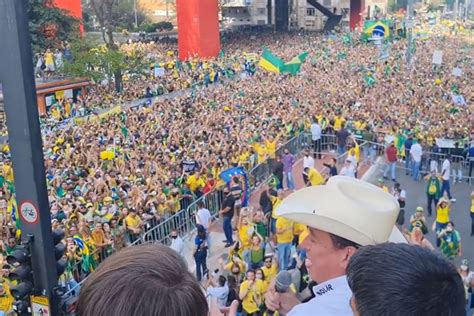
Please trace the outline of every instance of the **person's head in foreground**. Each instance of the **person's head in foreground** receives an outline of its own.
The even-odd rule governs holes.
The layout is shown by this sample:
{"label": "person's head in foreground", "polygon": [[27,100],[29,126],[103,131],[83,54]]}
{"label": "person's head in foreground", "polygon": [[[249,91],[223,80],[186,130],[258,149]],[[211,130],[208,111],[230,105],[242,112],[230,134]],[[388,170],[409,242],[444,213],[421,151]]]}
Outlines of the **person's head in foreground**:
{"label": "person's head in foreground", "polygon": [[346,268],[350,258],[362,246],[384,243],[388,241],[399,242],[407,242],[399,230],[394,226],[399,212],[399,203],[392,195],[369,183],[349,177],[336,176],[329,179],[326,185],[309,187],[297,191],[283,200],[276,212],[278,216],[282,216],[299,223],[304,223],[308,225],[310,232],[300,246],[307,251],[307,267],[312,280],[321,283],[345,275]]}
{"label": "person's head in foreground", "polygon": [[147,245],[126,248],[108,258],[89,276],[81,289],[76,315],[80,316],[127,315],[183,316],[208,316],[208,305],[203,292],[193,275],[188,271],[186,263],[174,250],[162,245]]}
{"label": "person's head in foreground", "polygon": [[417,246],[405,244],[386,243],[378,245],[364,247],[352,256],[347,268],[347,279],[353,294],[350,303],[355,316],[363,316],[396,315],[413,316],[419,315],[442,316],[465,316],[465,292],[462,280],[455,266],[441,255],[430,250]]}

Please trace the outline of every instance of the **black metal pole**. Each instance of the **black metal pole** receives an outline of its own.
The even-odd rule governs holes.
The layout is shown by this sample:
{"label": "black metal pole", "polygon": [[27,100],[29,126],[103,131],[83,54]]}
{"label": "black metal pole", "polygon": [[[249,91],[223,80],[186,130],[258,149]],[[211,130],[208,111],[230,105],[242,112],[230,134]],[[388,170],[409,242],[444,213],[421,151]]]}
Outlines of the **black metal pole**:
{"label": "black metal pole", "polygon": [[36,295],[44,295],[50,298],[51,315],[59,315],[58,306],[53,289],[57,286],[57,275],[52,236],[49,205],[45,174],[41,134],[39,122],[30,38],[27,13],[27,0],[0,0],[0,37],[2,45],[0,49],[0,82],[3,86],[4,99],[8,130],[8,134],[14,173],[14,177],[18,210],[22,223],[21,227],[23,239],[29,234],[33,234],[32,254],[31,258]]}

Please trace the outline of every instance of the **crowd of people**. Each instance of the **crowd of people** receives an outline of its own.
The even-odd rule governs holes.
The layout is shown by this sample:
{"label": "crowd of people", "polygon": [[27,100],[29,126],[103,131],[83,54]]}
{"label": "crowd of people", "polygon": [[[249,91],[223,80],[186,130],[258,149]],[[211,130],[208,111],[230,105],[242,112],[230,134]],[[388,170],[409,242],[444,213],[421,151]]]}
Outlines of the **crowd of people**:
{"label": "crowd of people", "polygon": [[[285,34],[263,33],[235,35],[224,44],[222,53],[215,59],[178,62],[173,44],[137,43],[121,45],[125,51],[144,50],[164,69],[164,74],[127,79],[120,95],[107,86],[95,86],[85,98],[73,101],[92,112],[100,108],[122,105],[134,99],[178,92],[173,98],[159,98],[143,107],[124,107],[122,111],[60,127],[57,123],[73,114],[63,108],[44,128],[43,142],[46,173],[53,229],[65,229],[68,267],[62,281],[70,288],[95,269],[104,258],[141,238],[144,232],[176,213],[204,194],[217,189],[222,190],[230,206],[221,210],[224,218],[234,208],[236,192],[229,190],[219,178],[221,172],[233,166],[241,166],[248,170],[267,159],[282,160],[281,183],[292,190],[288,169],[290,157],[275,157],[276,147],[303,132],[313,132],[314,147],[318,152],[318,135],[328,133],[337,135],[339,152],[350,151],[341,174],[356,177],[359,152],[356,137],[375,142],[391,136],[399,158],[406,158],[407,140],[414,138],[428,151],[435,147],[437,138],[457,139],[468,151],[474,145],[469,142],[472,133],[474,86],[470,84],[473,74],[469,52],[473,42],[464,36],[448,37],[440,32],[417,42],[417,50],[411,65],[405,63],[406,40],[390,42],[390,57],[381,61],[379,47],[354,40],[348,43],[338,35],[328,36],[303,32]],[[221,266],[234,277],[226,280],[248,314],[258,313],[268,283],[279,269],[295,268],[301,272],[301,281],[295,292],[307,287],[304,269],[304,258],[296,247],[308,231],[273,213],[269,229],[263,224],[263,210],[243,210],[233,228],[239,227],[239,242],[235,244],[231,233],[226,235],[226,243],[231,249],[230,261]],[[0,213],[2,258],[11,253],[19,242],[21,227],[15,196],[14,177],[9,154],[9,145],[2,147]],[[297,76],[269,73],[255,65],[259,62],[247,60],[247,53],[261,53],[264,46],[286,61],[306,50],[310,55]],[[454,225],[440,215],[435,224],[441,247],[448,257],[462,254],[452,250]],[[206,256],[206,226],[196,240],[196,255],[202,277],[209,274],[203,261]],[[433,199],[438,211],[445,206],[438,204],[445,190],[450,200],[449,186],[443,180]],[[314,185],[323,182],[320,175],[309,166],[305,172],[307,184]],[[434,67],[432,61],[433,50],[443,50],[443,65]],[[278,190],[267,192],[274,210],[281,201]],[[265,249],[269,235],[275,237],[277,252]],[[469,104],[455,104],[452,97],[462,95]],[[462,76],[452,76],[453,67],[462,68]],[[363,153],[370,160],[374,155],[369,146]],[[419,178],[415,162],[411,167],[415,179]],[[45,64],[48,68],[52,52],[47,52]],[[5,280],[11,267],[3,264]],[[410,157],[417,163],[418,155],[414,150]],[[375,80],[369,86],[365,79],[368,75]],[[335,171],[335,160],[327,169]],[[428,186],[429,205],[433,194]],[[226,229],[232,224],[228,218]]]}

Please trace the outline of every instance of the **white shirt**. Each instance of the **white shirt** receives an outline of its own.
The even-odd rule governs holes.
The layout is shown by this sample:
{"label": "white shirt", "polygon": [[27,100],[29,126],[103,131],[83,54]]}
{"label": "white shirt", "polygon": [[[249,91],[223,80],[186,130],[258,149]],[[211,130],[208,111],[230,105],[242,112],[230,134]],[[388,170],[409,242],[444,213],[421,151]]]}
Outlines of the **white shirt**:
{"label": "white shirt", "polygon": [[332,279],[317,285],[312,290],[316,296],[308,302],[296,305],[286,316],[307,316],[311,315],[324,316],[352,316],[353,314],[350,305],[350,301],[352,294],[347,282],[346,276],[345,275]]}
{"label": "white shirt", "polygon": [[415,162],[421,162],[422,156],[422,148],[420,144],[418,143],[416,143],[411,146],[410,153],[412,157]]}
{"label": "white shirt", "polygon": [[442,167],[442,176],[443,180],[449,180],[450,178],[450,161],[447,159],[446,158],[443,162]]}
{"label": "white shirt", "polygon": [[171,242],[170,248],[177,252],[180,256],[184,257],[184,243],[181,237],[179,235],[176,239],[172,239],[172,244]]}
{"label": "white shirt", "polygon": [[204,208],[200,209],[199,209],[196,214],[196,220],[197,224],[201,224],[206,230],[208,230],[211,217],[212,217],[210,212],[208,209]]}
{"label": "white shirt", "polygon": [[229,289],[227,283],[222,287],[214,287],[210,286],[207,290],[207,294],[212,297],[216,297],[217,299],[217,303],[220,308],[225,307],[226,307],[227,300],[229,292]]}
{"label": "white shirt", "polygon": [[318,123],[313,123],[311,126],[311,128],[312,140],[315,141],[321,139],[321,128]]}
{"label": "white shirt", "polygon": [[307,167],[310,168],[314,168],[314,161],[313,156],[312,158],[309,154],[308,156],[304,156],[303,161],[303,169]]}
{"label": "white shirt", "polygon": [[355,178],[355,169],[352,163],[347,166],[344,166],[341,170],[339,174],[339,175],[346,176],[350,177]]}

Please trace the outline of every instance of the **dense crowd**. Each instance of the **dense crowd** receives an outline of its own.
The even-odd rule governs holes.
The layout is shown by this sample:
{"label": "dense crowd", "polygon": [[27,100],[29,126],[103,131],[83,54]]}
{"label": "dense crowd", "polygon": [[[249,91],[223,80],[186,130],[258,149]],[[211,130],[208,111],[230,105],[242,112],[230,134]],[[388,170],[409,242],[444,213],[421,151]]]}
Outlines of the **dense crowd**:
{"label": "dense crowd", "polygon": [[[66,235],[68,268],[63,281],[70,287],[92,271],[103,258],[140,238],[146,230],[188,206],[191,201],[215,189],[226,191],[225,184],[218,178],[221,172],[232,166],[241,166],[248,170],[268,158],[276,159],[275,152],[279,145],[305,131],[311,131],[315,122],[323,132],[340,134],[346,128],[369,141],[379,141],[378,135],[389,135],[398,145],[398,159],[405,157],[405,140],[414,138],[427,149],[435,147],[437,138],[457,139],[468,151],[472,133],[474,88],[472,84],[473,70],[469,54],[473,44],[472,37],[448,37],[440,33],[424,40],[417,41],[417,50],[411,67],[405,61],[406,40],[391,41],[389,58],[381,61],[379,47],[354,40],[348,43],[337,35],[327,37],[310,33],[275,34],[258,32],[253,39],[247,34],[238,34],[224,44],[222,55],[207,61],[196,59],[182,63],[177,61],[174,46],[168,43],[124,44],[121,48],[127,51],[144,50],[164,69],[164,75],[135,78],[125,78],[123,93],[119,95],[107,86],[95,86],[76,108],[88,108],[91,113],[100,108],[124,104],[128,101],[180,91],[174,98],[159,98],[147,106],[127,108],[96,120],[85,120],[59,128],[55,123],[74,115],[63,108],[56,112],[53,122],[46,126],[43,137],[44,155],[53,228],[65,229]],[[298,237],[303,236],[305,229],[280,218],[273,217],[269,232],[264,228],[262,211],[249,211],[238,218],[240,242],[235,245],[227,239],[231,252],[230,261],[221,267],[235,277],[226,280],[243,302],[243,307],[249,314],[259,310],[263,293],[277,270],[295,267],[301,271],[302,281],[296,291],[304,289],[308,282],[304,277],[304,255],[296,251]],[[11,253],[19,240],[21,226],[16,206],[13,171],[9,157],[7,144],[3,148],[0,206],[1,210],[1,251],[3,256]],[[264,46],[283,59],[288,60],[306,50],[310,59],[303,65],[301,73],[294,77],[266,72],[245,56],[249,53],[260,54]],[[265,249],[265,243],[271,231],[275,237],[279,256]],[[433,50],[443,50],[443,64],[439,67],[432,65]],[[308,183],[319,182],[320,176],[308,169]],[[267,194],[274,207],[279,198],[277,190]],[[351,159],[342,169],[357,176]],[[453,95],[462,95],[468,104],[454,104]],[[199,250],[206,233],[205,229],[195,242]],[[451,75],[454,67],[463,68],[461,77]],[[438,229],[440,234],[450,221],[443,218]],[[343,153],[350,142],[347,134],[341,144]],[[436,204],[444,191],[440,186]],[[370,85],[365,79],[369,76],[375,80]],[[257,295],[250,294],[257,287]],[[11,269],[6,264],[3,271]]]}

